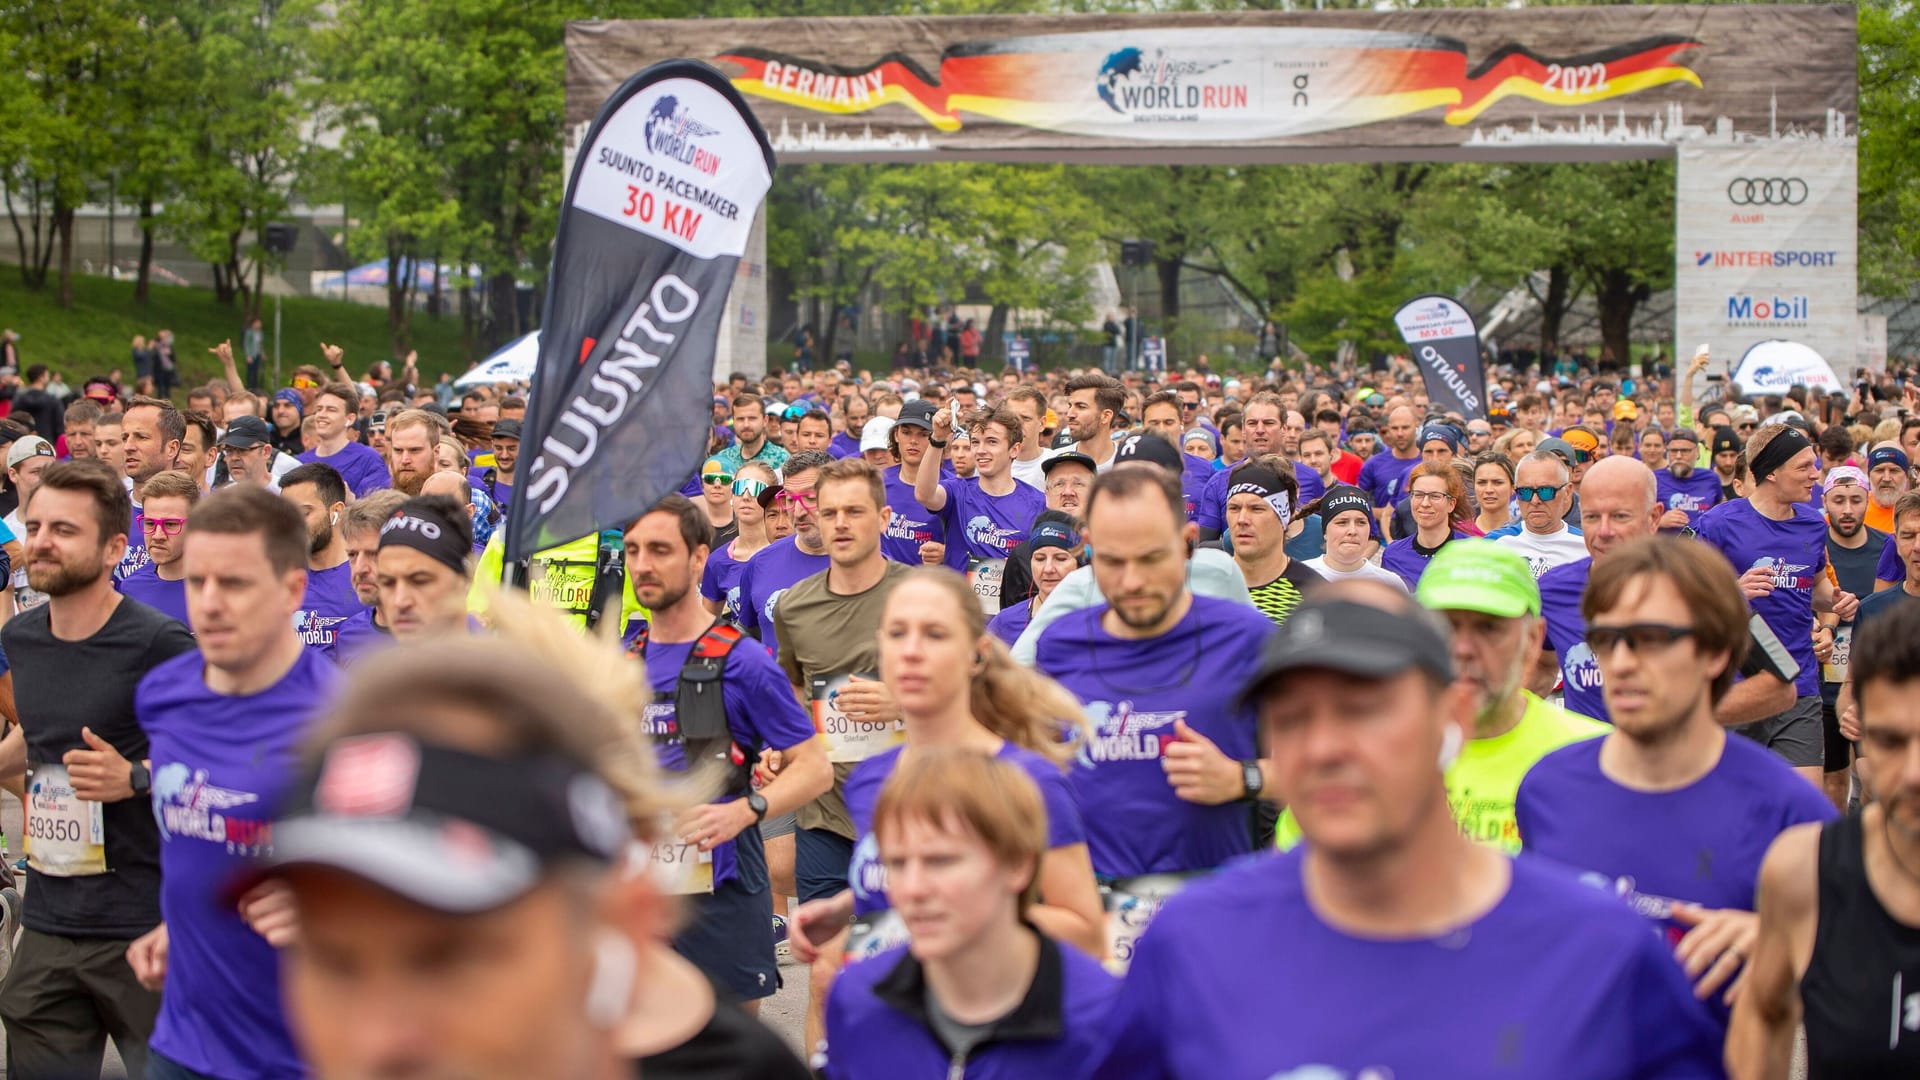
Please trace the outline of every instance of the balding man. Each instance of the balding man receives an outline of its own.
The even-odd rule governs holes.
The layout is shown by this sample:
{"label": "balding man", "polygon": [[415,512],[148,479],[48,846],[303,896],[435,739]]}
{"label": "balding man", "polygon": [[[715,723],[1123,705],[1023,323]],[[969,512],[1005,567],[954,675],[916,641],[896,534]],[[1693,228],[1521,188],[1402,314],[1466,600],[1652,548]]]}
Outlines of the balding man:
{"label": "balding man", "polygon": [[[442,471],[430,475],[422,486],[422,495],[446,495],[464,507],[470,522],[474,520],[475,514],[471,482],[466,476],[455,472]],[[484,548],[486,540],[478,538],[477,531],[473,551],[476,556]]]}
{"label": "balding man", "polygon": [[[1581,526],[1589,557],[1552,568],[1538,579],[1547,634],[1529,689],[1543,695],[1551,690],[1558,675],[1564,679],[1563,704],[1568,711],[1605,721],[1610,719],[1602,693],[1602,677],[1586,638],[1586,626],[1580,606],[1592,567],[1628,541],[1656,533],[1661,512],[1656,479],[1651,469],[1636,459],[1622,456],[1603,459],[1589,468],[1582,484]],[[1752,638],[1740,671],[1746,677],[1715,704],[1715,716],[1723,724],[1747,723],[1765,718],[1792,706],[1798,665],[1783,642],[1756,616],[1748,622]]]}
{"label": "balding man", "polygon": [[1363,463],[1357,485],[1373,499],[1376,516],[1383,532],[1389,529],[1394,507],[1407,499],[1407,475],[1421,462],[1421,451],[1415,440],[1417,418],[1412,408],[1402,405],[1389,411],[1380,435],[1389,452],[1375,454]]}

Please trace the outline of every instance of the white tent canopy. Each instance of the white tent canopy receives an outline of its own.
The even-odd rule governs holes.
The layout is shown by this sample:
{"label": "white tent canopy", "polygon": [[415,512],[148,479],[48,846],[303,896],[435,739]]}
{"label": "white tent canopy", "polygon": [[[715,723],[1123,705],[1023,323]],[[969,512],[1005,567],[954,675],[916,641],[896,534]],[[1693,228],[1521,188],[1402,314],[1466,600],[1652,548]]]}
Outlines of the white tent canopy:
{"label": "white tent canopy", "polygon": [[1801,343],[1778,339],[1759,342],[1749,348],[1736,366],[1732,378],[1746,393],[1768,393],[1783,394],[1795,384],[1805,385],[1810,390],[1822,393],[1845,392],[1847,388],[1828,363],[1817,351]]}
{"label": "white tent canopy", "polygon": [[537,363],[539,347],[539,331],[534,331],[504,346],[454,381],[455,387],[463,389],[474,386],[487,385],[503,382],[528,382],[532,379]]}

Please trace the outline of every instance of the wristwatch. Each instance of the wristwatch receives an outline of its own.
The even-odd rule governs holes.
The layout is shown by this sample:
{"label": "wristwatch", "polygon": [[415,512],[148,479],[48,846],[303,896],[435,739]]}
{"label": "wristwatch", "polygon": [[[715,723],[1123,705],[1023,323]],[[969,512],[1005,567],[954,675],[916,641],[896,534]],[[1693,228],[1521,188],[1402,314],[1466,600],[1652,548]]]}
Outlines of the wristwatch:
{"label": "wristwatch", "polygon": [[757,822],[764,822],[769,808],[765,798],[757,792],[751,792],[745,797],[745,801],[750,810],[754,813]]}
{"label": "wristwatch", "polygon": [[1244,799],[1251,800],[1258,797],[1264,786],[1264,778],[1258,760],[1250,760],[1241,762],[1245,792]]}
{"label": "wristwatch", "polygon": [[143,797],[149,794],[151,789],[151,781],[150,770],[144,762],[136,760],[130,763],[130,774],[129,778],[130,786],[135,796]]}

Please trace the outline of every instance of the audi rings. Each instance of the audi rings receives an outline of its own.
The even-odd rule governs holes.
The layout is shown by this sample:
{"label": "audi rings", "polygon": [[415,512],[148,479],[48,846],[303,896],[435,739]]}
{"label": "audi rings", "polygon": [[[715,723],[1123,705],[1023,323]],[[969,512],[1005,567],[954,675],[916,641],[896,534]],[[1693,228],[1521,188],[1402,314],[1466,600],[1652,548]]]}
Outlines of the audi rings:
{"label": "audi rings", "polygon": [[1796,178],[1779,178],[1757,179],[1740,178],[1732,181],[1727,188],[1727,195],[1732,204],[1738,206],[1799,206],[1808,199],[1809,189],[1806,181]]}

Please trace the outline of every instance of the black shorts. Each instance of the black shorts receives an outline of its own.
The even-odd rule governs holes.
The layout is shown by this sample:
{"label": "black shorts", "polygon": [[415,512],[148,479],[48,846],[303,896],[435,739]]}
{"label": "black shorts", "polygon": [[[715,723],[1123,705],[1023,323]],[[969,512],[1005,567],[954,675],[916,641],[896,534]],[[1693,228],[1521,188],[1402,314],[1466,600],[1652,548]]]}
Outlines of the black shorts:
{"label": "black shorts", "polygon": [[1791,708],[1775,716],[1735,727],[1734,731],[1772,750],[1793,767],[1823,767],[1825,762],[1823,737],[1821,730],[1821,699],[1817,696],[1799,697]]}
{"label": "black shorts", "polygon": [[771,996],[781,987],[773,942],[771,891],[763,885],[757,892],[749,889],[738,876],[718,886],[713,894],[690,897],[688,924],[672,939],[675,950],[742,1002]]}
{"label": "black shorts", "polygon": [[1823,693],[1822,700],[1822,724],[1823,728],[1825,771],[1830,773],[1846,771],[1852,762],[1853,744],[1841,734],[1835,700],[1829,700]]}
{"label": "black shorts", "polygon": [[835,896],[849,887],[848,876],[854,843],[830,830],[801,828],[796,831],[795,850],[795,880],[798,897],[802,902]]}

